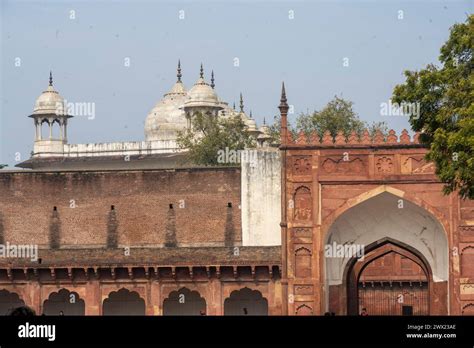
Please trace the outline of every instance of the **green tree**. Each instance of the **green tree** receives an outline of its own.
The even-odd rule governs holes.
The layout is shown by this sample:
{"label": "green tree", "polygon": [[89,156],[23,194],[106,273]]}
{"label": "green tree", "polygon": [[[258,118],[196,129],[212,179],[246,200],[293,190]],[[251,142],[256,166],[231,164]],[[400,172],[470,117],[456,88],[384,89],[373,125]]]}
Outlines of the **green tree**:
{"label": "green tree", "polygon": [[434,162],[436,166],[436,173],[445,185],[444,189],[445,195],[457,190],[462,198],[474,199],[474,87],[474,15],[470,15],[465,23],[453,25],[450,31],[450,36],[446,43],[441,47],[439,59],[441,63],[440,67],[430,64],[425,68],[418,71],[405,71],[406,82],[395,87],[393,93],[393,101],[400,104],[405,103],[416,103],[419,107],[419,115],[410,115],[410,123],[413,130],[421,132],[419,140],[430,148],[426,159]]}
{"label": "green tree", "polygon": [[296,128],[297,132],[303,131],[308,135],[313,132],[317,132],[321,138],[325,131],[329,131],[333,137],[340,131],[343,131],[346,136],[348,135],[354,130],[358,133],[362,132],[365,126],[365,123],[359,119],[356,113],[353,109],[353,102],[349,101],[337,96],[335,96],[322,110],[311,113],[303,113],[298,116],[296,122]]}
{"label": "green tree", "polygon": [[211,116],[200,113],[196,113],[192,119],[192,128],[178,133],[177,143],[180,148],[188,150],[186,155],[186,159],[197,165],[216,166],[229,166],[236,165],[236,163],[220,163],[219,158],[220,151],[242,150],[246,148],[255,147],[255,142],[246,128],[245,124],[240,117],[228,117],[224,118]]}

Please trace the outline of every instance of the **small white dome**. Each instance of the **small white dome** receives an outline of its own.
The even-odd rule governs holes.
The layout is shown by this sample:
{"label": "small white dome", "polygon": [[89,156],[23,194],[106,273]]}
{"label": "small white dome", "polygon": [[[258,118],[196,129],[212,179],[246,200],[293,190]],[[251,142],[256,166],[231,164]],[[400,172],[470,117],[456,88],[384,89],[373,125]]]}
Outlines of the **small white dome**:
{"label": "small white dome", "polygon": [[202,106],[220,107],[220,102],[217,95],[212,87],[207,84],[201,76],[198,80],[188,93],[188,96],[184,105],[185,107]]}
{"label": "small white dome", "polygon": [[258,137],[258,139],[266,140],[271,138],[270,132],[270,128],[265,123],[258,129],[260,133]]}
{"label": "small white dome", "polygon": [[51,81],[50,84],[47,89],[48,90],[43,91],[41,95],[37,99],[35,103],[33,114],[47,114],[66,115],[66,109],[64,103],[64,98],[56,91],[52,85]]}

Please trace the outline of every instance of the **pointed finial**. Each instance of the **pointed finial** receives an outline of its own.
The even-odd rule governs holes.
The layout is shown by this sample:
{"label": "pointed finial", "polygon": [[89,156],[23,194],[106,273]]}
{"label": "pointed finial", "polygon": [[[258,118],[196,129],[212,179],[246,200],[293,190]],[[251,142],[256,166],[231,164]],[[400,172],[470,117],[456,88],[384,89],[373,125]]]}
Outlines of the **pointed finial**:
{"label": "pointed finial", "polygon": [[244,112],[244,108],[243,99],[242,93],[240,93],[240,111],[243,112]]}
{"label": "pointed finial", "polygon": [[211,84],[210,86],[214,89],[215,86],[214,81],[214,74],[212,69],[211,74]]}
{"label": "pointed finial", "polygon": [[264,116],[263,124],[266,125],[266,120]]}
{"label": "pointed finial", "polygon": [[181,82],[181,78],[182,76],[181,71],[181,67],[180,60],[178,60],[177,76],[178,79],[177,82]]}
{"label": "pointed finial", "polygon": [[233,105],[233,110],[237,109],[236,108],[236,105],[234,100]]}
{"label": "pointed finial", "polygon": [[53,84],[52,71],[50,71],[49,82],[49,86],[53,86]]}
{"label": "pointed finial", "polygon": [[252,110],[250,110],[249,117],[252,118]]}
{"label": "pointed finial", "polygon": [[285,85],[283,81],[282,84],[281,99],[281,101],[280,99],[281,103],[285,103],[286,105],[287,100],[286,96]]}
{"label": "pointed finial", "polygon": [[200,73],[200,78],[203,78],[204,76],[203,65],[201,62]]}
{"label": "pointed finial", "polygon": [[285,87],[284,83],[283,81],[282,86],[280,104],[278,107],[280,111],[281,116],[281,120],[280,125],[281,123],[280,140],[282,145],[284,145],[288,142],[288,138],[289,134],[290,134],[291,137],[291,133],[288,134],[287,124],[287,115],[289,108],[287,101]]}
{"label": "pointed finial", "polygon": [[281,112],[286,114],[288,111],[289,107],[287,103],[286,93],[285,89],[285,85],[283,81],[282,85],[281,96],[279,108]]}

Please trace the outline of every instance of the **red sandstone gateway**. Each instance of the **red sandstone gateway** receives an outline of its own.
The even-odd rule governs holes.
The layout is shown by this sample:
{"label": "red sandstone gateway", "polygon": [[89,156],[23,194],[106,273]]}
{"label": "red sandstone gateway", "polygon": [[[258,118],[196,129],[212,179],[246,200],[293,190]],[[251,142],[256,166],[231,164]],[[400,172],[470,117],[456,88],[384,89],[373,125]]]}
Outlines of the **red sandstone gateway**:
{"label": "red sandstone gateway", "polygon": [[19,258],[0,258],[0,312],[6,314],[14,308],[27,305],[41,315],[120,315],[321,315],[328,312],[338,315],[474,315],[474,202],[460,200],[456,194],[444,196],[432,164],[424,161],[426,149],[404,131],[398,136],[391,130],[386,138],[381,133],[372,138],[369,133],[318,137],[299,134],[294,141],[287,131],[287,99],[283,88],[280,107],[282,124],[280,153],[269,147],[258,148],[257,166],[206,168],[176,166],[178,155],[147,155],[127,161],[113,156],[73,160],[62,157],[35,157],[21,164],[32,171],[0,171],[0,244],[27,245],[34,243],[39,247],[37,259]]}

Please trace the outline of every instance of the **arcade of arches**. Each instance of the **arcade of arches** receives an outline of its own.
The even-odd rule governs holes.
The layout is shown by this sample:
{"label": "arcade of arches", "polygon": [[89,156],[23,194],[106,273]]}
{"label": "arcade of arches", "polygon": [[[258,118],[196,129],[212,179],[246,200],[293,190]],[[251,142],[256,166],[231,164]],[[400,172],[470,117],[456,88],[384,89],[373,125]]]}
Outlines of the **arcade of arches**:
{"label": "arcade of arches", "polygon": [[[162,313],[147,313],[151,314],[176,315],[208,315],[208,305],[205,298],[201,297],[200,292],[183,287],[170,292],[163,302]],[[230,296],[224,300],[224,315],[269,315],[268,302],[259,290],[255,290],[245,287],[231,292]],[[147,315],[146,302],[137,291],[121,288],[116,291],[111,291],[103,301],[100,314],[105,315]],[[35,312],[47,315],[85,315],[85,301],[75,292],[62,288],[56,292],[52,292],[44,302],[41,309],[36,308]],[[24,301],[16,293],[5,290],[0,290],[0,310],[3,315],[7,315],[15,308],[26,305]]]}

